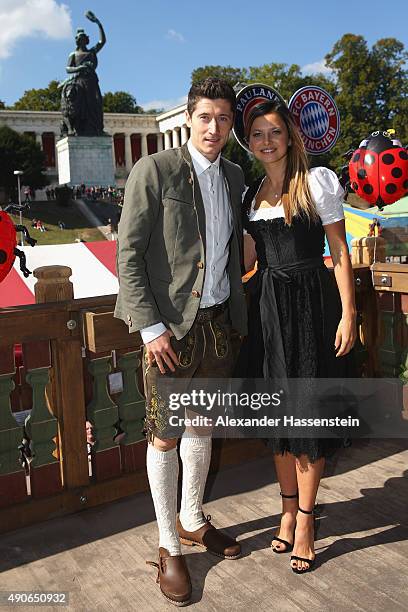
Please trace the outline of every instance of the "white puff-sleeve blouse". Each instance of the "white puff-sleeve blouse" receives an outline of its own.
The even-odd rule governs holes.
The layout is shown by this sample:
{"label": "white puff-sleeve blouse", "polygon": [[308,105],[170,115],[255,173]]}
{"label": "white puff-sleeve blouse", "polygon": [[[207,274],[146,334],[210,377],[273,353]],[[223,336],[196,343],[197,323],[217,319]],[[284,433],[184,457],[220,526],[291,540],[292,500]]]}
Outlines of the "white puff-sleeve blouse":
{"label": "white puff-sleeve blouse", "polygon": [[[344,211],[343,207],[344,195],[344,191],[335,173],[330,169],[323,167],[315,167],[310,170],[308,174],[309,188],[319,216],[324,226],[344,219]],[[261,208],[254,210],[255,199],[254,197],[249,215],[249,221],[255,221],[261,219],[270,219],[284,217],[284,211],[282,203],[272,207]]]}

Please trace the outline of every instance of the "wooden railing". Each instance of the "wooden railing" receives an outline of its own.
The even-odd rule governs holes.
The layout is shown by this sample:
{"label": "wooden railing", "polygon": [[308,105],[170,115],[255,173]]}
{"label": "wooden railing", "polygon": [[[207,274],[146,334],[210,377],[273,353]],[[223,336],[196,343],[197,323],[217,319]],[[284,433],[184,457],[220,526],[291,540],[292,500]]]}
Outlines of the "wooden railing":
{"label": "wooden railing", "polygon": [[[146,489],[145,444],[143,435],[144,401],[141,394],[140,359],[140,334],[129,334],[126,325],[112,316],[116,295],[73,300],[68,268],[55,266],[36,270],[36,297],[37,305],[0,309],[0,533],[52,517],[115,500]],[[359,323],[359,339],[355,351],[362,376],[398,376],[404,369],[408,377],[408,265],[377,263],[373,268],[362,262],[354,265]],[[236,452],[236,444],[249,445],[250,441],[236,441],[223,445],[226,461],[251,455],[251,451]],[[16,348],[22,346],[22,360],[16,362]],[[92,434],[88,428],[87,440],[86,421],[92,424]],[[258,453],[260,441],[255,441],[254,447]]]}

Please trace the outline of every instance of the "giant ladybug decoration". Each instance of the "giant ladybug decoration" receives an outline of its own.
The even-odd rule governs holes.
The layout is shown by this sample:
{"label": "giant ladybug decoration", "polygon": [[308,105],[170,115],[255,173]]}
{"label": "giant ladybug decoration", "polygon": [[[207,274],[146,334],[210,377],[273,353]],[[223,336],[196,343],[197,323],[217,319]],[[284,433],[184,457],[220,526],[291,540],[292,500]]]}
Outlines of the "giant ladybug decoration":
{"label": "giant ladybug decoration", "polygon": [[[22,231],[25,239],[32,247],[38,242],[30,236],[26,228],[20,224],[15,226],[9,215],[4,211],[0,211],[0,284],[8,274],[13,266],[16,256],[20,258],[20,269],[25,277],[28,277],[31,273],[26,266],[26,258],[24,252],[17,248],[17,231]],[[9,209],[14,207],[6,207]]]}
{"label": "giant ladybug decoration", "polygon": [[370,137],[362,142],[357,150],[352,154],[349,164],[349,174],[350,188],[360,197],[372,205],[377,205],[380,210],[386,205],[394,203],[408,193],[408,152],[398,140],[391,140],[387,132],[373,132]]}

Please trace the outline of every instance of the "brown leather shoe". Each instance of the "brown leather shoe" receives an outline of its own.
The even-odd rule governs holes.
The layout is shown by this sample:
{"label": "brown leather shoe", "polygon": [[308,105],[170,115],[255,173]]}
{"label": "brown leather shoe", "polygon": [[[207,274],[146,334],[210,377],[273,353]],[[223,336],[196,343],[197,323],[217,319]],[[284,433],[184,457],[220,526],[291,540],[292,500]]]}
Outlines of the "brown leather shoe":
{"label": "brown leather shoe", "polygon": [[158,571],[156,582],[159,584],[161,592],[166,599],[173,604],[180,607],[188,605],[191,601],[192,586],[188,569],[183,555],[171,556],[165,548],[160,547],[158,563],[147,561],[147,564],[157,567]]}
{"label": "brown leather shoe", "polygon": [[204,548],[209,552],[217,556],[227,559],[238,559],[241,555],[241,546],[234,539],[215,528],[211,523],[211,517],[210,515],[203,517],[206,522],[201,528],[195,531],[191,532],[184,529],[180,521],[179,517],[177,517],[177,527],[181,543],[186,545],[193,546],[197,545]]}

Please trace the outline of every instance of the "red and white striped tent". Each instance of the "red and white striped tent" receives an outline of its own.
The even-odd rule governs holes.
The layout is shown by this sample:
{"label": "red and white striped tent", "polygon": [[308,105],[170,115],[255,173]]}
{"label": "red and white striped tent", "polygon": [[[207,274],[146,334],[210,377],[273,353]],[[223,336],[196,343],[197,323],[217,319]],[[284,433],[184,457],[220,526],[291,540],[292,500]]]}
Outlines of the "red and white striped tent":
{"label": "red and white striped tent", "polygon": [[[74,287],[74,297],[79,298],[114,294],[118,293],[118,283],[115,264],[116,250],[116,241],[99,241],[101,242],[78,243],[62,245],[22,247],[27,257],[27,267],[32,271],[36,268],[49,265],[66,265],[72,269],[71,281]],[[34,292],[34,287],[36,280],[32,274],[26,279],[19,269],[19,262],[16,257],[14,267],[0,285],[0,308],[35,303]]]}

